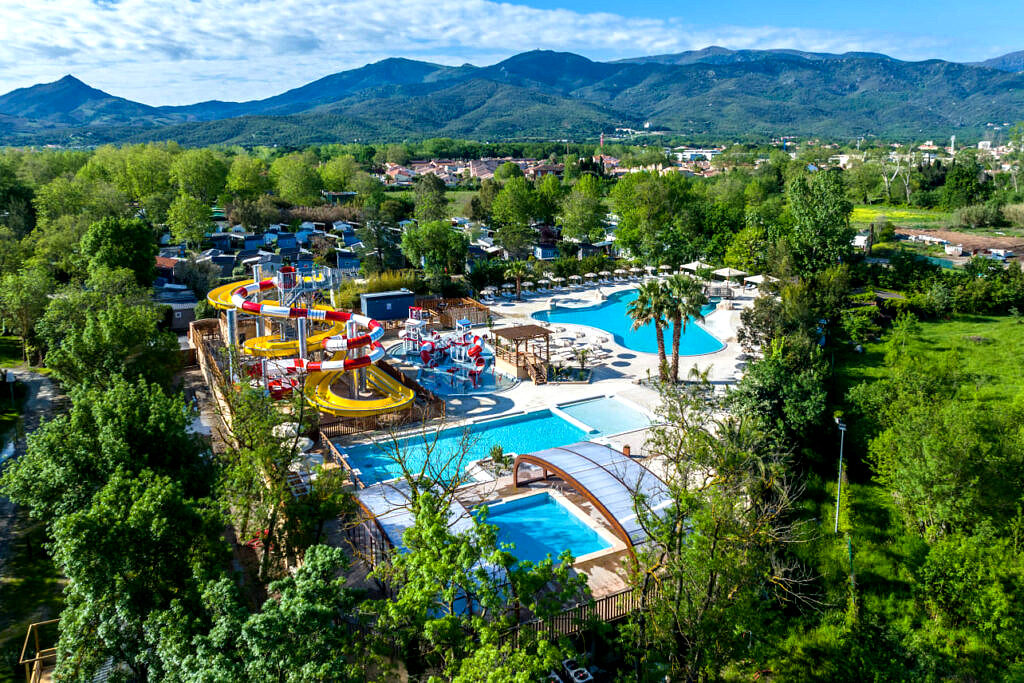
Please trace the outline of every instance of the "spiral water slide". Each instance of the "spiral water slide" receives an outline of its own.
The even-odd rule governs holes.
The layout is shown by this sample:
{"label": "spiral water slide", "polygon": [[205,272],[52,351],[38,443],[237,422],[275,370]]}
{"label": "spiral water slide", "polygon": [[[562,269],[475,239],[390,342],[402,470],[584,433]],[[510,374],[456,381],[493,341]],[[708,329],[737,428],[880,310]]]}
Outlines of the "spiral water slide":
{"label": "spiral water slide", "polygon": [[[329,361],[309,361],[299,355],[299,340],[281,341],[274,334],[245,340],[243,352],[268,359],[268,373],[287,375],[299,371],[307,372],[304,395],[308,402],[323,412],[344,417],[370,416],[399,410],[409,405],[415,398],[415,393],[375,365],[386,353],[379,341],[385,331],[377,321],[358,314],[341,311],[323,305],[310,308],[290,308],[271,301],[258,302],[250,300],[264,290],[275,289],[278,284],[271,278],[256,282],[252,280],[236,282],[216,288],[207,295],[209,303],[219,309],[234,309],[254,315],[287,319],[304,318],[314,323],[326,324],[327,328],[310,334],[306,340],[307,351],[323,349],[333,354]],[[353,399],[339,395],[332,388],[343,373],[361,369],[365,370],[367,382],[384,397],[372,399]],[[353,321],[367,332],[349,337],[345,336],[346,323]],[[367,352],[350,359],[348,351],[361,348]]]}

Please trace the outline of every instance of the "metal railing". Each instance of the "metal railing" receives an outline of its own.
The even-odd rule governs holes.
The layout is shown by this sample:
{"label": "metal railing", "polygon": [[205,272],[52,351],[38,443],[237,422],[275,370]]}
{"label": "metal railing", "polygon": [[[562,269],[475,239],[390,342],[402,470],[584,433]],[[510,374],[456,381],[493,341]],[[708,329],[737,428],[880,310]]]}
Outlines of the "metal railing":
{"label": "metal railing", "polygon": [[[37,683],[56,666],[57,654],[55,647],[41,648],[40,628],[60,623],[58,618],[46,621],[30,624],[25,639],[18,664],[25,666],[26,683]],[[27,657],[29,650],[30,643],[34,644],[33,657]]]}

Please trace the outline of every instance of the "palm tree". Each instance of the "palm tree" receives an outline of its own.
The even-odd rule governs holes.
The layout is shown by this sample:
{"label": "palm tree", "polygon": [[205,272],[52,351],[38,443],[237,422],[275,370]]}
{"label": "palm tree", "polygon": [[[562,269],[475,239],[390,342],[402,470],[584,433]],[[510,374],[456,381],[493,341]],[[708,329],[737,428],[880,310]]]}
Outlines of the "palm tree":
{"label": "palm tree", "polygon": [[527,263],[523,261],[514,261],[508,265],[504,273],[504,277],[515,279],[516,285],[516,299],[521,301],[521,283],[524,278],[530,275],[530,269]]}
{"label": "palm tree", "polygon": [[639,285],[637,298],[628,304],[627,311],[633,322],[632,329],[636,330],[651,323],[655,326],[659,360],[659,378],[664,382],[667,378],[667,365],[664,338],[664,330],[667,299],[666,291],[660,280],[652,280]]}
{"label": "palm tree", "polygon": [[672,324],[672,352],[671,377],[673,382],[678,382],[678,375],[681,337],[691,319],[703,321],[702,308],[707,302],[702,285],[695,279],[683,274],[674,274],[664,282],[664,286],[667,291],[667,316]]}

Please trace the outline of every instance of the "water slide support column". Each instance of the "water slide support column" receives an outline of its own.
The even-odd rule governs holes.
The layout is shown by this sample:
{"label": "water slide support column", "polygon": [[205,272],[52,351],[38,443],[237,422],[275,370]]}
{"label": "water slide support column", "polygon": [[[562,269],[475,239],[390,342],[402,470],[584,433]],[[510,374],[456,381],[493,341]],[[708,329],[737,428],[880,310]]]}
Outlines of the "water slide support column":
{"label": "water slide support column", "polygon": [[[258,337],[262,337],[266,335],[266,323],[263,316],[256,316],[256,334]],[[257,262],[253,266],[253,277],[254,283],[259,283],[262,278],[262,267],[261,263]]]}
{"label": "water slide support column", "polygon": [[228,350],[230,373],[230,381],[233,382],[237,381],[235,366],[238,355],[238,314],[237,309],[231,308],[225,311],[227,334],[226,345]]}

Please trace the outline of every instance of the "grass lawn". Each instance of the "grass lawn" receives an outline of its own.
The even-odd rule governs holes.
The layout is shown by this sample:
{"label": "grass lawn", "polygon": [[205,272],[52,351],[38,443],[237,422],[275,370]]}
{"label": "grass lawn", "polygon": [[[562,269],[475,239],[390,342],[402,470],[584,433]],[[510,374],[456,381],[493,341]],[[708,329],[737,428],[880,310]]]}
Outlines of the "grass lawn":
{"label": "grass lawn", "polygon": [[[63,606],[63,590],[66,580],[60,575],[52,561],[42,548],[45,538],[42,524],[30,520],[22,510],[19,514],[17,538],[13,545],[6,578],[0,579],[0,683],[24,681],[24,669],[16,666],[29,624],[56,618]],[[52,629],[48,632],[44,631],[44,635],[51,638],[56,637]],[[51,640],[42,647],[52,646],[55,641]]]}
{"label": "grass lawn", "polygon": [[857,225],[866,226],[871,223],[878,223],[885,219],[898,226],[936,229],[943,228],[948,228],[951,218],[951,213],[939,210],[871,205],[859,205],[854,208],[850,223]]}
{"label": "grass lawn", "polygon": [[22,363],[22,351],[21,342],[19,338],[15,336],[0,336],[0,367],[14,367]]}
{"label": "grass lawn", "polygon": [[[1019,362],[1024,350],[1024,318],[985,316],[959,316],[947,321],[921,322],[919,339],[914,342],[915,351],[932,360],[955,353],[956,362],[973,378],[973,385],[964,389],[983,400],[1014,400],[1024,386],[1024,366]],[[837,377],[841,394],[855,384],[885,376],[888,371],[884,364],[883,343],[878,342],[866,344],[864,354],[844,353],[842,358],[836,357]]]}

